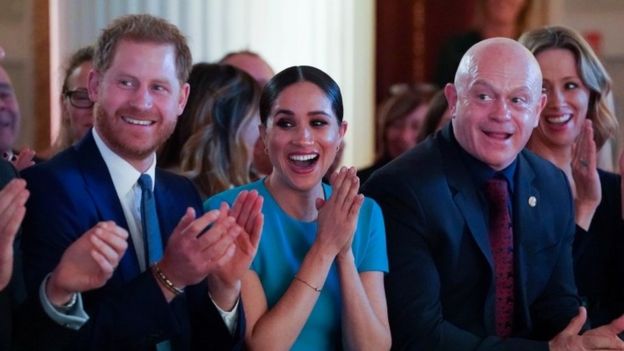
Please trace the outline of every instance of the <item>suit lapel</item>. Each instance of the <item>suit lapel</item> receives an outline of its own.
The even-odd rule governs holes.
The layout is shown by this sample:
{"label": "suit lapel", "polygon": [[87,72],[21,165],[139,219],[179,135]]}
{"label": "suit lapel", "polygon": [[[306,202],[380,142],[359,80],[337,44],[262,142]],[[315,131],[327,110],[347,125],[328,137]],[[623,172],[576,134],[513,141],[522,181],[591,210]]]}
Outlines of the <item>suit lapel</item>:
{"label": "suit lapel", "polygon": [[[78,163],[83,175],[87,189],[99,213],[99,217],[103,220],[112,220],[118,225],[128,230],[128,226],[123,211],[122,207],[116,192],[108,169],[95,143],[92,132],[89,132],[87,136],[75,147],[78,155]],[[127,281],[137,276],[140,272],[137,256],[130,238],[127,242],[129,246],[119,265],[123,280]]]}
{"label": "suit lapel", "polygon": [[[514,252],[516,283],[516,297],[518,306],[528,306],[527,292],[526,287],[529,286],[526,262],[528,262],[527,255],[538,250],[541,241],[538,234],[543,225],[540,218],[539,208],[540,202],[540,194],[538,190],[534,185],[535,173],[522,152],[518,158],[518,163],[515,177],[517,186],[514,192],[513,206],[514,216],[513,230],[514,236]],[[524,321],[530,321],[529,308],[517,308],[516,311],[523,313],[522,317]]]}
{"label": "suit lapel", "polygon": [[443,158],[443,162],[448,181],[453,193],[455,204],[463,215],[473,239],[486,259],[492,271],[493,265],[493,260],[490,247],[488,235],[488,231],[484,216],[482,212],[483,205],[480,201],[479,190],[474,183],[469,171],[466,167],[459,152],[458,148],[451,145],[451,136],[452,130],[449,126],[443,130],[442,136],[439,140]]}

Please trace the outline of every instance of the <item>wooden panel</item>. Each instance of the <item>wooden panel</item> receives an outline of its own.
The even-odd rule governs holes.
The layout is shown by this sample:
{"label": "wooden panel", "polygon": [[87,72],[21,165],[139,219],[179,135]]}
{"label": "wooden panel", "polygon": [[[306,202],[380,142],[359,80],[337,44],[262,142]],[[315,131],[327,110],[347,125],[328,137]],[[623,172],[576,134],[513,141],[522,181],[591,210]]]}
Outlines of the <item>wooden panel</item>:
{"label": "wooden panel", "polygon": [[50,128],[50,52],[49,29],[49,0],[36,0],[33,9],[33,18],[34,68],[34,118],[36,122],[35,138],[34,149],[40,151],[48,148],[51,143]]}
{"label": "wooden panel", "polygon": [[442,44],[451,36],[468,30],[472,24],[474,8],[476,0],[396,0],[392,1],[384,0],[376,0],[376,102],[378,103],[386,97],[390,86],[396,83],[406,83],[427,82],[432,79],[438,53]]}

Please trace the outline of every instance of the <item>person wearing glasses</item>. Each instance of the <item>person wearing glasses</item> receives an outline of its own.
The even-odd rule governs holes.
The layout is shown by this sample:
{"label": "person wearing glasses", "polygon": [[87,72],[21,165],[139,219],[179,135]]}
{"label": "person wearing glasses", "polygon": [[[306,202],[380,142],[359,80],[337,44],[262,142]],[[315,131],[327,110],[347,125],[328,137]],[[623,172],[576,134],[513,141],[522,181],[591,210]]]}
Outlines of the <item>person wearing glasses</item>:
{"label": "person wearing glasses", "polygon": [[69,59],[66,67],[60,99],[62,114],[61,127],[58,135],[51,148],[43,153],[42,157],[46,159],[72,145],[81,139],[93,125],[93,107],[94,103],[90,100],[87,89],[88,75],[92,68],[92,61],[94,54],[94,50],[92,46],[87,46],[77,50]]}

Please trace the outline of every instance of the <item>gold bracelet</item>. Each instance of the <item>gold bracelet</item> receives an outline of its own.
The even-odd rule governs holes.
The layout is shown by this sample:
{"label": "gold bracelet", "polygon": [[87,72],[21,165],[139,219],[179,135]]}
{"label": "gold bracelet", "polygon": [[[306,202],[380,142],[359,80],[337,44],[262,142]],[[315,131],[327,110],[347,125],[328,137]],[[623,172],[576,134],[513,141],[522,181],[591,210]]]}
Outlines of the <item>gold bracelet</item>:
{"label": "gold bracelet", "polygon": [[151,266],[153,274],[157,279],[160,282],[170,291],[175,295],[180,295],[184,293],[184,290],[180,288],[174,286],[173,282],[161,271],[157,264],[155,264]]}
{"label": "gold bracelet", "polygon": [[312,289],[316,292],[320,293],[322,291],[322,287],[320,288],[318,288],[312,285],[306,281],[300,278],[296,275],[295,274],[294,279],[306,285]]}

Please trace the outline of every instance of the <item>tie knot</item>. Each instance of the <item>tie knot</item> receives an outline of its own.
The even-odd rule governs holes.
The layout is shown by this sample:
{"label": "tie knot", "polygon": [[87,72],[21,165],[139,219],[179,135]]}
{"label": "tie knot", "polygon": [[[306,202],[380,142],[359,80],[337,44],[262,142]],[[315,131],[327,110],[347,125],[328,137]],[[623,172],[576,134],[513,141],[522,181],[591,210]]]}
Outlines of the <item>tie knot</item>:
{"label": "tie knot", "polygon": [[509,197],[507,181],[503,178],[491,178],[486,182],[485,189],[485,194],[489,202],[493,204],[500,205],[506,205]]}
{"label": "tie knot", "polygon": [[138,183],[141,188],[142,191],[152,191],[152,181],[151,177],[147,174],[141,174],[141,175],[138,180]]}

